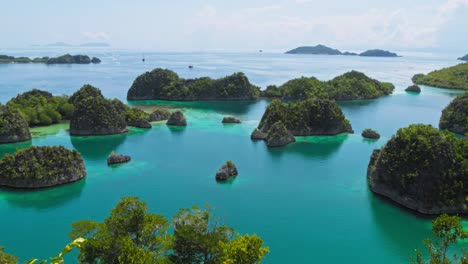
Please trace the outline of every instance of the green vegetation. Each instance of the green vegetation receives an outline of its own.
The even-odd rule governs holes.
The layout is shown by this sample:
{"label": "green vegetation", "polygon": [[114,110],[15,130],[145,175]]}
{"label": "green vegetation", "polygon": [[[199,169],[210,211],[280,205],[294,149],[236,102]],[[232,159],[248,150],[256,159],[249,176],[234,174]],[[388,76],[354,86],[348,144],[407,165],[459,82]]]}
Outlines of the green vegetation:
{"label": "green vegetation", "polygon": [[415,84],[425,85],[442,88],[453,89],[457,89],[468,90],[468,63],[462,63],[457,65],[439,70],[433,71],[426,75],[422,74],[418,74],[414,75],[412,79]]}
{"label": "green vegetation", "polygon": [[66,54],[61,56],[49,58],[50,57],[35,58],[33,59],[25,57],[16,57],[4,55],[0,55],[0,63],[35,63],[58,64],[80,64],[99,63],[102,61],[94,56],[91,60],[88,55],[74,55]]}
{"label": "green vegetation", "polygon": [[464,251],[460,254],[455,254],[451,259],[448,255],[448,250],[452,244],[456,244],[458,240],[463,240],[468,238],[468,231],[464,230],[461,224],[461,218],[458,216],[451,216],[444,214],[435,219],[432,223],[432,232],[436,239],[428,239],[424,241],[424,244],[429,258],[426,262],[422,253],[418,250],[416,250],[416,258],[411,259],[413,264],[450,264],[454,263],[463,264],[468,264],[468,252]]}
{"label": "green vegetation", "polygon": [[323,82],[313,77],[309,78],[303,77],[291,80],[287,82],[279,87],[273,86],[268,86],[266,90],[261,93],[263,97],[291,99],[297,100],[317,97],[320,98],[327,98],[337,100],[356,100],[377,98],[382,96],[389,95],[393,92],[394,87],[391,83],[381,82],[368,77],[364,74],[356,71],[352,71],[336,77],[328,82]]}
{"label": "green vegetation", "polygon": [[429,125],[419,124],[400,129],[387,143],[381,150],[375,150],[371,158],[368,169],[368,181],[372,191],[389,198],[411,209],[427,214],[452,213],[468,213],[468,207],[468,160],[468,141],[456,137],[450,133],[444,133]]}
{"label": "green vegetation", "polygon": [[63,147],[32,147],[16,151],[14,155],[6,154],[0,161],[0,185],[15,188],[38,188],[49,187],[76,181],[84,177],[86,173],[83,160],[78,152],[69,150]]}
{"label": "green vegetation", "polygon": [[394,53],[387,51],[378,49],[374,49],[372,50],[368,50],[359,54],[359,56],[374,57],[397,57],[399,56],[395,53]]}
{"label": "green vegetation", "polygon": [[75,110],[70,121],[70,135],[107,135],[127,132],[127,123],[122,115],[121,108],[125,109],[125,105],[116,99],[112,100],[105,99],[100,90],[90,85],[85,85],[70,98],[69,102],[75,106]]}
{"label": "green vegetation", "polygon": [[11,143],[30,140],[31,136],[27,122],[24,118],[17,110],[9,108],[0,104],[0,144]]}
{"label": "green vegetation", "polygon": [[286,52],[286,54],[304,54],[323,55],[342,55],[341,51],[319,44],[320,45],[312,46],[305,46],[296,48],[292,50]]}
{"label": "green vegetation", "polygon": [[10,100],[7,104],[8,107],[19,110],[30,126],[41,126],[48,125],[60,122],[62,120],[69,120],[73,114],[74,106],[68,102],[68,97],[64,96],[54,96],[48,92],[36,89],[20,94]]}
{"label": "green vegetation", "polygon": [[380,138],[380,134],[376,131],[369,128],[367,128],[363,130],[361,134],[364,138],[374,139],[378,139]]}
{"label": "green vegetation", "polygon": [[281,120],[276,122],[272,125],[268,131],[267,136],[265,140],[268,147],[278,147],[286,145],[290,143],[295,142],[295,138],[294,137],[287,129],[284,125]]}
{"label": "green vegetation", "polygon": [[5,264],[17,264],[18,260],[18,258],[10,254],[8,254],[4,252],[4,248],[0,246],[0,263]]}
{"label": "green vegetation", "polygon": [[186,80],[179,77],[175,72],[165,69],[158,68],[150,72],[147,72],[137,77],[128,92],[127,99],[132,100],[179,100],[184,101],[207,100],[248,100],[255,99],[259,96],[260,92],[259,88],[251,84],[247,78],[243,73],[238,73],[219,79],[213,79],[206,77],[195,79],[190,79]]}
{"label": "green vegetation", "polygon": [[[263,241],[256,236],[242,235],[236,234],[232,228],[213,220],[209,209],[204,210],[196,207],[189,209],[181,209],[170,222],[163,216],[148,212],[146,204],[135,197],[127,197],[122,199],[103,222],[96,222],[88,220],[80,221],[71,225],[73,229],[69,236],[73,239],[83,236],[86,240],[82,243],[78,260],[82,263],[126,263],[141,264],[172,263],[176,264],[197,263],[241,263],[252,264],[259,263],[269,250],[263,246]],[[174,230],[172,235],[169,231]]]}
{"label": "green vegetation", "polygon": [[168,110],[159,108],[155,110],[150,114],[149,119],[150,122],[160,121],[169,119],[169,118],[171,114]]}
{"label": "green vegetation", "polygon": [[276,99],[268,106],[264,114],[258,127],[260,131],[267,133],[274,123],[281,121],[287,129],[295,136],[322,135],[334,135],[345,132],[353,132],[351,126],[338,105],[335,101],[327,99],[310,99],[303,101],[288,103],[283,103]]}
{"label": "green vegetation", "polygon": [[468,134],[468,91],[463,94],[458,96],[442,111],[442,115],[439,124],[439,129],[446,129],[452,132],[464,135],[464,134]]}

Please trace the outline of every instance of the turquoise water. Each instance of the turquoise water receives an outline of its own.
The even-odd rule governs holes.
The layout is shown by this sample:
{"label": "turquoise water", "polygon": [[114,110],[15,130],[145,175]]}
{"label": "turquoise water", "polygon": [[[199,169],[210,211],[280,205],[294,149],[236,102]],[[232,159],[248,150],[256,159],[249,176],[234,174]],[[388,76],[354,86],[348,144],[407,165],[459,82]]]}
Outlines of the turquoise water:
{"label": "turquoise water", "polygon": [[[425,87],[420,95],[407,94],[403,91],[413,74],[455,64],[455,60],[441,56],[425,58],[414,55],[395,59],[334,56],[300,56],[276,54],[220,54],[198,53],[177,54],[145,53],[146,63],[141,63],[141,52],[87,50],[87,54],[104,59],[101,65],[0,65],[0,102],[4,103],[17,93],[34,88],[46,89],[56,94],[71,93],[85,83],[90,83],[102,89],[106,96],[124,99],[128,88],[138,74],[156,67],[166,67],[179,72],[182,77],[212,76],[219,77],[241,70],[257,85],[280,84],[289,79],[303,75],[327,79],[352,69],[359,70],[378,79],[393,82],[397,87],[394,95],[376,100],[339,103],[357,134],[328,137],[300,137],[297,142],[282,148],[268,149],[263,142],[252,142],[248,136],[258,123],[268,102],[264,100],[249,102],[176,102],[146,101],[137,103],[147,106],[159,105],[183,109],[190,124],[185,128],[171,128],[156,122],[151,130],[132,129],[128,134],[103,137],[69,137],[64,124],[44,129],[34,129],[33,142],[0,146],[0,155],[31,145],[60,145],[78,150],[84,157],[88,173],[86,180],[52,189],[30,192],[0,190],[0,245],[4,245],[7,251],[24,259],[55,255],[68,241],[67,236],[72,222],[84,219],[102,220],[122,196],[138,196],[147,203],[151,211],[171,217],[179,208],[208,204],[215,208],[215,215],[242,233],[258,233],[272,250],[264,263],[377,263],[408,263],[414,248],[421,248],[421,240],[430,236],[430,218],[419,216],[369,193],[366,181],[367,164],[372,150],[380,147],[400,128],[412,123],[438,124],[441,111],[458,92]],[[214,178],[215,171],[228,159],[235,161],[240,173],[235,180],[227,184],[218,184]],[[112,150],[132,156],[132,162],[116,167],[107,167],[106,158]],[[368,127],[378,130],[383,137],[377,141],[364,140],[359,132]],[[7,54],[32,56],[57,55],[44,50],[12,51]],[[244,123],[237,125],[222,125],[223,115],[237,115]],[[194,71],[186,69],[189,64],[195,65]]]}

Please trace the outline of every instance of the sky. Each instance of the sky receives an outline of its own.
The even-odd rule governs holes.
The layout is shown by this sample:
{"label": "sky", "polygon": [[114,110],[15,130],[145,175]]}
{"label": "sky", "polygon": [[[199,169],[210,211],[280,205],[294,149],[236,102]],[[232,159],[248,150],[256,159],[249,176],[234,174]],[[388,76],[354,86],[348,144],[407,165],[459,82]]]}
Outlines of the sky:
{"label": "sky", "polygon": [[361,51],[373,48],[414,51],[419,50],[444,50],[468,52],[468,0],[356,0],[352,1],[336,0],[238,0],[232,1],[222,0],[173,0],[169,1],[151,0],[81,0],[77,1],[61,0],[0,0],[0,48],[24,47],[59,42],[78,44],[88,42],[106,42],[117,48],[139,50],[170,51],[255,51],[261,49],[265,51],[284,51],[300,46],[323,44],[345,51]]}

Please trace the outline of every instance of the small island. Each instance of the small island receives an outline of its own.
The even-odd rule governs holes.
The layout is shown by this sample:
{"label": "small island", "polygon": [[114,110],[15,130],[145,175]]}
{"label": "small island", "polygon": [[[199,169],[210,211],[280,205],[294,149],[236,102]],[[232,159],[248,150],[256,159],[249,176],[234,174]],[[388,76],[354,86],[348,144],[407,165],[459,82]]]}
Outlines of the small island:
{"label": "small island", "polygon": [[221,182],[226,181],[229,179],[238,175],[238,171],[236,166],[235,165],[232,161],[228,160],[218,171],[215,176],[216,180]]}
{"label": "small island", "polygon": [[184,112],[178,111],[174,111],[170,116],[166,124],[170,126],[186,126],[187,124],[187,122],[183,113]]}
{"label": "small island", "polygon": [[227,124],[229,123],[236,124],[241,123],[240,119],[237,118],[232,116],[225,116],[222,121],[223,124]]}
{"label": "small island", "polygon": [[268,139],[270,130],[279,120],[281,123],[276,125],[275,131],[281,132],[281,127],[284,126],[292,135],[297,136],[326,135],[336,135],[342,133],[353,133],[351,125],[344,115],[337,103],[335,101],[327,99],[309,99],[304,101],[300,101],[292,103],[283,103],[275,98],[267,108],[262,118],[257,130],[250,136],[255,139],[261,139],[266,134],[265,139]]}
{"label": "small island", "polygon": [[70,121],[70,134],[76,136],[105,135],[124,133],[128,131],[126,121],[113,102],[110,100],[105,99],[100,90],[90,85],[85,85],[70,98],[69,102],[75,106],[75,110]]}
{"label": "small island", "polygon": [[51,187],[77,181],[85,177],[86,173],[83,159],[78,152],[69,150],[61,146],[59,147],[34,147],[36,146],[16,151],[14,155],[6,154],[0,161],[0,186],[10,187],[10,188],[33,189]]}
{"label": "small island", "polygon": [[361,136],[368,139],[378,139],[380,138],[380,134],[377,131],[367,128],[362,131]]}
{"label": "small island", "polygon": [[440,129],[446,130],[462,135],[468,135],[468,91],[463,94],[458,96],[442,111],[442,115],[440,119],[439,126]]}
{"label": "small island", "polygon": [[130,156],[118,154],[114,152],[112,152],[109,156],[107,160],[107,164],[109,165],[113,165],[118,164],[129,162],[131,159],[131,157]]}
{"label": "small island", "polygon": [[213,79],[206,77],[195,79],[181,79],[175,72],[165,69],[158,68],[150,72],[147,72],[137,77],[128,91],[127,96],[127,100],[162,100],[185,101],[198,101],[221,100],[252,100],[257,99],[260,93],[260,89],[250,83],[247,77],[242,73],[237,73],[218,79]]}
{"label": "small island", "polygon": [[407,92],[415,93],[419,93],[421,92],[421,88],[417,85],[412,85],[408,87],[404,90]]}
{"label": "small island", "polygon": [[159,121],[168,120],[171,114],[168,110],[160,108],[155,110],[150,114],[149,119],[150,122],[155,122]]}
{"label": "small island", "polygon": [[359,56],[368,57],[401,57],[397,54],[389,51],[378,49],[371,49],[373,50],[368,50],[359,54]]}
{"label": "small island", "polygon": [[34,89],[27,92],[20,94],[8,101],[7,106],[10,108],[17,109],[23,115],[30,126],[45,126],[58,123],[63,120],[68,120],[71,118],[74,111],[74,105],[69,102],[69,98],[66,96],[53,96],[50,92]]}
{"label": "small island", "polygon": [[147,129],[152,127],[151,123],[150,122],[150,115],[142,110],[137,108],[131,108],[125,105],[125,110],[122,114],[128,126],[131,126],[141,128],[145,128]]}
{"label": "small island", "polygon": [[350,100],[354,100],[373,99],[392,94],[395,88],[393,84],[376,80],[371,78],[360,72],[356,71],[350,71],[334,78],[327,82],[321,81],[314,77],[304,77],[293,79],[278,87],[274,85],[269,86],[261,93],[262,97],[269,98],[280,98],[288,100],[303,100],[309,98],[327,98],[339,101]]}
{"label": "small island", "polygon": [[468,145],[464,139],[458,138],[451,134],[442,132],[429,125],[419,124],[400,129],[381,150],[374,150],[369,163],[367,174],[368,181],[370,188],[374,193],[387,197],[403,206],[424,214],[440,214],[444,213],[455,214],[468,214],[468,187],[468,178],[466,174],[466,162],[468,158]]}
{"label": "small island", "polygon": [[27,141],[31,139],[31,135],[29,129],[28,124],[22,115],[16,109],[12,109],[0,104],[0,144],[16,143],[17,142]]}
{"label": "small island", "polygon": [[458,60],[467,61],[468,63],[468,54],[462,57],[458,58]]}
{"label": "small island", "polygon": [[468,63],[462,63],[457,65],[450,67],[437,70],[431,72],[426,75],[424,74],[417,74],[412,77],[412,81],[416,84],[422,85],[426,85],[440,88],[468,90]]}
{"label": "small island", "polygon": [[27,57],[17,57],[4,55],[0,55],[0,63],[35,63],[56,64],[89,64],[91,63],[96,64],[101,62],[100,58],[94,57],[90,58],[89,56],[85,55],[74,55],[67,54],[57,57],[48,57],[36,58],[32,59]]}

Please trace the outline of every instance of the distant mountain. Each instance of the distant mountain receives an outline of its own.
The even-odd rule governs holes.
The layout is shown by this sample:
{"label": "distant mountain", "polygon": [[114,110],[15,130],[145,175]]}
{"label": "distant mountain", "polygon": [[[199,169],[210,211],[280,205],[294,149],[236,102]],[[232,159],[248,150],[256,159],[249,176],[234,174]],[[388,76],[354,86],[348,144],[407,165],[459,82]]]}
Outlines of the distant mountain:
{"label": "distant mountain", "polygon": [[468,61],[468,54],[462,57],[458,58],[458,60],[467,61]]}
{"label": "distant mountain", "polygon": [[57,43],[52,43],[44,45],[44,46],[51,47],[70,47],[74,45],[72,45],[67,43],[61,42],[55,42]]}
{"label": "distant mountain", "polygon": [[87,43],[84,43],[78,46],[83,47],[110,47],[110,44],[103,42],[91,42]]}
{"label": "distant mountain", "polygon": [[374,49],[372,50],[368,50],[359,54],[359,56],[372,57],[400,57],[395,53],[394,53],[387,51],[378,49]]}
{"label": "distant mountain", "polygon": [[286,54],[305,54],[324,55],[340,55],[343,53],[340,51],[320,44],[316,46],[305,46],[296,48],[292,50],[286,52]]}

